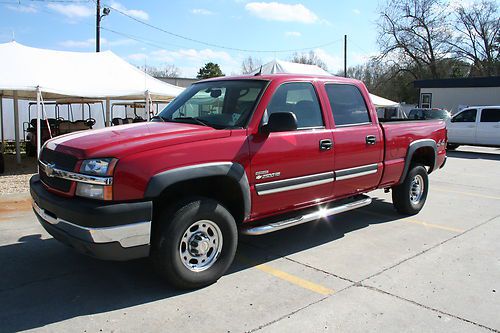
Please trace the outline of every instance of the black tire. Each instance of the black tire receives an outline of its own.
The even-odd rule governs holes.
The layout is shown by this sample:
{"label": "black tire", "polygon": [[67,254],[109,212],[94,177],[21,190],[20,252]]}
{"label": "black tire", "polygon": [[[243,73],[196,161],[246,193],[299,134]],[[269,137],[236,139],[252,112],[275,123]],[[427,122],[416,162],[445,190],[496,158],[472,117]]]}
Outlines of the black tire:
{"label": "black tire", "polygon": [[26,149],[26,155],[30,157],[32,157],[36,156],[36,147],[31,144],[31,142],[26,142],[25,151]]}
{"label": "black tire", "polygon": [[[399,213],[407,215],[416,215],[423,207],[427,197],[429,186],[427,171],[423,165],[417,164],[412,165],[403,182],[399,185],[392,187],[392,198],[394,206]],[[418,182],[423,184],[423,191],[414,191],[414,193],[418,192],[421,195],[412,195],[411,190],[418,187],[413,187],[415,182],[418,178]]]}
{"label": "black tire", "polygon": [[455,150],[460,146],[457,144],[447,144],[447,148],[446,149],[451,151]]}
{"label": "black tire", "polygon": [[[3,174],[5,170],[4,157],[2,152],[0,150],[0,174]],[[0,148],[1,150],[1,146]]]}
{"label": "black tire", "polygon": [[[171,285],[179,289],[192,289],[207,286],[217,281],[227,270],[233,261],[237,247],[238,235],[236,223],[230,212],[215,200],[204,198],[193,198],[177,205],[160,213],[155,221],[160,227],[156,229],[157,234],[153,241],[152,257],[155,267],[166,279]],[[195,223],[204,223],[199,221],[206,221],[213,224],[203,236],[210,237],[210,231],[222,236],[220,244],[221,248],[219,255],[215,255],[211,261],[212,265],[201,271],[194,271],[185,265],[186,260],[181,257],[182,246],[188,244],[194,244],[188,240],[194,239],[195,244],[197,240],[193,233],[190,237],[188,234],[192,233],[193,228],[189,228]],[[208,254],[217,253],[217,246],[212,244],[212,238],[204,243],[199,243],[205,248],[209,246]],[[184,252],[191,256],[191,252]],[[200,228],[198,234],[202,232]],[[217,227],[220,234],[216,231]]]}

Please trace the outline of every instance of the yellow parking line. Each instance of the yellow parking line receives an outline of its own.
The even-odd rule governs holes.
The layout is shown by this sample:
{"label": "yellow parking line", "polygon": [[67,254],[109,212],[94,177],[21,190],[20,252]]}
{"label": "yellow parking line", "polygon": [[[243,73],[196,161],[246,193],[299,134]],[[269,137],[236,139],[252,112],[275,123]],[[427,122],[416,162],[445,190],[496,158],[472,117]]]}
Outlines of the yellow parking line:
{"label": "yellow parking line", "polygon": [[449,190],[434,188],[435,191],[442,192],[460,194],[465,195],[478,197],[483,198],[491,199],[500,200],[500,197],[494,196],[486,195],[475,193],[466,192]]}
{"label": "yellow parking line", "polygon": [[444,226],[442,225],[433,224],[420,221],[418,220],[410,219],[404,221],[407,222],[422,225],[427,227],[445,230],[454,232],[461,233],[465,232],[465,230],[463,229],[456,228]]}
{"label": "yellow parking line", "polygon": [[260,264],[254,267],[261,271],[269,274],[293,284],[303,288],[314,292],[323,295],[332,295],[334,292],[334,290],[320,285],[293,275],[282,271],[265,264]]}
{"label": "yellow parking line", "polygon": [[[462,233],[466,230],[457,228],[442,225],[429,223],[421,221],[411,218],[412,219],[402,220],[405,222],[417,224],[431,228],[439,229],[460,233]],[[361,210],[361,212],[378,217],[387,218],[392,216],[386,214],[365,210]]]}

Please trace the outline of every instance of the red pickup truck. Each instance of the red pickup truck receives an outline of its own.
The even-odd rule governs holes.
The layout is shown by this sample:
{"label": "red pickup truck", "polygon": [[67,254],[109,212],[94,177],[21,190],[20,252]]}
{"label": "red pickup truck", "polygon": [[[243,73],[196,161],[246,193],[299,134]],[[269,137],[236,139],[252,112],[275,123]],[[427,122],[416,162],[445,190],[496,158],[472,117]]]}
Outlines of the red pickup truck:
{"label": "red pickup truck", "polygon": [[124,260],[150,256],[158,269],[172,285],[181,288],[196,288],[215,282],[230,266],[236,251],[238,234],[260,235],[326,217],[370,204],[371,199],[363,193],[378,189],[392,189],[394,207],[402,214],[417,214],[423,206],[429,189],[428,174],[442,167],[446,159],[446,130],[444,121],[399,121],[380,123],[363,82],[337,77],[279,74],[210,79],[193,84],[148,123],[131,124],[65,135],[49,140],[41,150],[38,175],[33,176],[30,183],[34,212],[45,229],[55,238],[84,253],[103,259]]}

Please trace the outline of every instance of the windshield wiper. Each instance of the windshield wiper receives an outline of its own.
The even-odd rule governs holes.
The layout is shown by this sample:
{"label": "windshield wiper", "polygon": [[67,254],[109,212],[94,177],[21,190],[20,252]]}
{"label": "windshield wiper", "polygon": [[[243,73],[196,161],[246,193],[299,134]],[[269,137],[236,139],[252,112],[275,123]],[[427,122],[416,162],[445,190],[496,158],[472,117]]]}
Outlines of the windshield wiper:
{"label": "windshield wiper", "polygon": [[164,119],[166,118],[164,118],[159,115],[156,115],[152,117],[151,120],[159,119],[163,122],[167,121]]}
{"label": "windshield wiper", "polygon": [[171,119],[175,121],[177,120],[182,121],[188,121],[192,122],[205,126],[212,127],[209,123],[198,118],[192,117],[178,117]]}

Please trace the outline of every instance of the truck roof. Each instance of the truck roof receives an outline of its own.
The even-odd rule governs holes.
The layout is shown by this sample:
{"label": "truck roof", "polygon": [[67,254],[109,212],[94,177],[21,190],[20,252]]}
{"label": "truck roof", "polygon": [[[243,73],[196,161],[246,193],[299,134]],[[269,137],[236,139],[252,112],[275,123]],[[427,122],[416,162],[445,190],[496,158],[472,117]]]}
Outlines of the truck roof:
{"label": "truck roof", "polygon": [[344,83],[359,84],[361,81],[354,79],[331,75],[319,75],[303,74],[281,73],[275,74],[248,75],[226,76],[207,79],[199,81],[197,82],[205,82],[227,80],[250,80],[287,81],[295,79],[300,80],[306,80],[328,82],[335,82]]}

